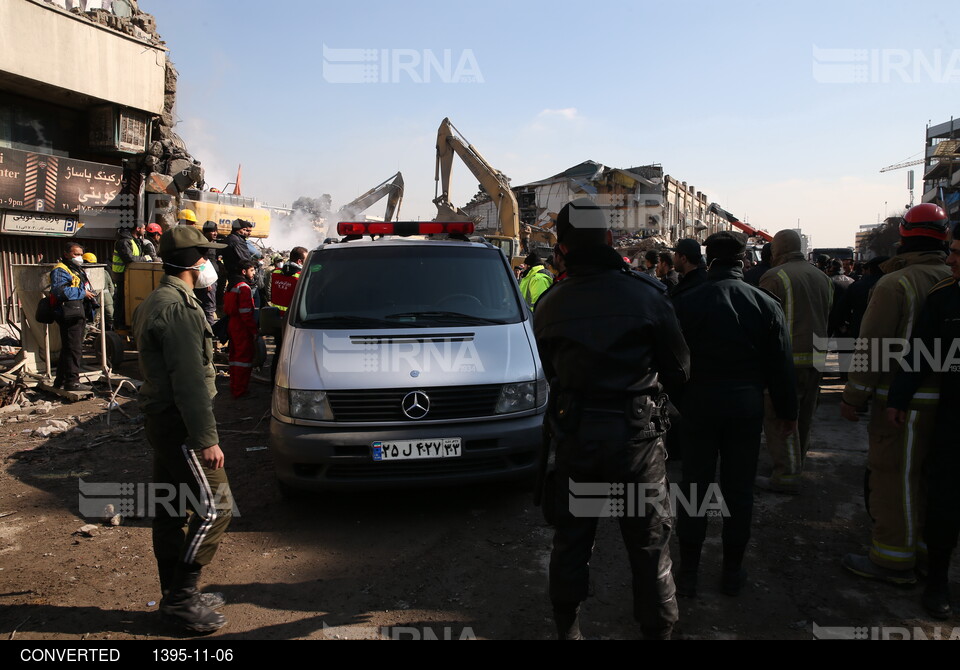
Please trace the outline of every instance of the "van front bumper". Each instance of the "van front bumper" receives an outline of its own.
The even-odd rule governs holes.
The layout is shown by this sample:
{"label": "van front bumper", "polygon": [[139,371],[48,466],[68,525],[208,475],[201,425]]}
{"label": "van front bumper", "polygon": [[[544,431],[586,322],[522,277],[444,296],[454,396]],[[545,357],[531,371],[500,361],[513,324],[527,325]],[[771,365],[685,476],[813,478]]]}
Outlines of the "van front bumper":
{"label": "van front bumper", "polygon": [[[271,419],[270,444],[278,480],[291,488],[306,490],[352,490],[454,485],[484,482],[530,479],[535,474],[541,441],[544,412],[535,414],[494,420],[462,421],[443,424],[355,427],[295,425]],[[373,442],[397,440],[428,440],[437,438],[460,438],[462,447],[460,457],[393,461],[373,461]]]}

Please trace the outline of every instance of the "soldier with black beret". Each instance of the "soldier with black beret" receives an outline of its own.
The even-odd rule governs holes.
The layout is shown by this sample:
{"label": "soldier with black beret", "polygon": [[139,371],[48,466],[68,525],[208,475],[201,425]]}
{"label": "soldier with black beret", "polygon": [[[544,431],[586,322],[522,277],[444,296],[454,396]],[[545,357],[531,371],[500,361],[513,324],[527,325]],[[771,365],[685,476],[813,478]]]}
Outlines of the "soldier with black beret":
{"label": "soldier with black beret", "polygon": [[[764,389],[768,389],[784,432],[795,430],[798,411],[791,349],[784,314],[776,297],[743,281],[742,263],[746,246],[745,235],[723,230],[706,239],[708,274],[706,283],[673,298],[678,318],[691,353],[691,377],[678,404],[682,416],[683,480],[684,493],[698,511],[716,479],[718,457],[721,461],[719,488],[730,515],[723,520],[723,565],[721,590],[729,596],[737,596],[746,579],[742,563],[751,528],[753,493],[764,414]],[[696,596],[698,570],[708,519],[690,514],[686,507],[680,505],[678,531],[681,552],[677,586],[680,596]]]}
{"label": "soldier with black beret", "polygon": [[577,485],[596,483],[638,487],[651,499],[660,495],[661,504],[642,501],[638,510],[630,510],[618,519],[632,568],[634,613],[646,638],[669,638],[678,616],[668,543],[674,526],[667,493],[663,435],[668,426],[665,389],[673,394],[687,379],[688,353],[662,283],[630,269],[612,246],[612,236],[603,210],[589,199],[582,198],[566,204],[558,214],[558,246],[565,259],[568,276],[541,295],[534,315],[534,330],[544,371],[550,383],[550,406],[546,415],[556,456],[556,488],[550,501],[556,508],[556,529],[550,565],[550,594],[559,638],[580,639],[579,604],[588,596],[589,566],[598,517],[572,507],[568,496]]}

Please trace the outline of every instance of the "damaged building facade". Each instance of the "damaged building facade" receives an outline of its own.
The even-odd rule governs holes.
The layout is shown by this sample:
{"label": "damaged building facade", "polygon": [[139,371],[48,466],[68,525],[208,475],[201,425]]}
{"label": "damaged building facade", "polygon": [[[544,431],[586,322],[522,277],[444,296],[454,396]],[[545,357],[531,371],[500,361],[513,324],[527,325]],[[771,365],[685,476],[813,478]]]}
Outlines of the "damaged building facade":
{"label": "damaged building facade", "polygon": [[141,221],[172,225],[186,190],[203,187],[203,171],[173,130],[177,74],[158,35],[153,17],[140,11],[135,0],[4,0],[0,5],[3,47],[0,51],[0,304],[0,323],[19,320],[18,308],[12,297],[12,265],[51,262],[60,256],[65,238],[75,238],[103,262],[109,262],[117,228]]}
{"label": "damaged building facade", "polygon": [[960,221],[960,119],[951,118],[950,120],[927,128],[926,133],[922,202],[930,202],[938,204],[946,210],[952,222]]}
{"label": "damaged building facade", "polygon": [[[589,197],[605,207],[614,232],[621,237],[638,238],[656,238],[666,244],[671,244],[682,238],[693,238],[701,241],[714,232],[731,229],[731,222],[737,219],[694,187],[663,172],[662,166],[656,164],[622,169],[608,167],[594,161],[586,161],[551,177],[511,188],[518,199],[521,224],[548,228],[565,203],[579,197]],[[478,232],[495,230],[498,219],[495,203],[487,198],[477,198],[463,209],[478,222]]]}

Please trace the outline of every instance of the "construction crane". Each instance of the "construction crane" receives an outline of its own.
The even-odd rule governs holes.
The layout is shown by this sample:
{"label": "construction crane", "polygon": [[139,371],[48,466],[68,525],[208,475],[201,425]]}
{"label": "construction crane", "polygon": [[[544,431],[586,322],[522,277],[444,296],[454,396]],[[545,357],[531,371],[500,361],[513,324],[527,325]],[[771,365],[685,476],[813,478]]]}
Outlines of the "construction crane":
{"label": "construction crane", "polygon": [[747,224],[731,218],[730,223],[744,232],[751,237],[759,237],[767,242],[772,242],[773,238],[770,234],[765,231],[759,230]]}
{"label": "construction crane", "polygon": [[879,173],[883,173],[908,167],[923,164],[925,161],[925,159],[918,159],[899,163],[888,166],[881,169]]}

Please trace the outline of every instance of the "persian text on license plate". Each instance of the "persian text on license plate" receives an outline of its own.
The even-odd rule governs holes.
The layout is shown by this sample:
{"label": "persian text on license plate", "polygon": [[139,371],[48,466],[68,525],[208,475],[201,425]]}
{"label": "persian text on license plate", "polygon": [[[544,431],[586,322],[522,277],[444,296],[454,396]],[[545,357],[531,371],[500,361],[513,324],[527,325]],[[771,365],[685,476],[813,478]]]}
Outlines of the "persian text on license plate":
{"label": "persian text on license plate", "polygon": [[374,442],[372,446],[373,460],[378,461],[387,461],[459,457],[461,453],[461,438],[433,438],[435,439],[391,441],[384,441]]}

